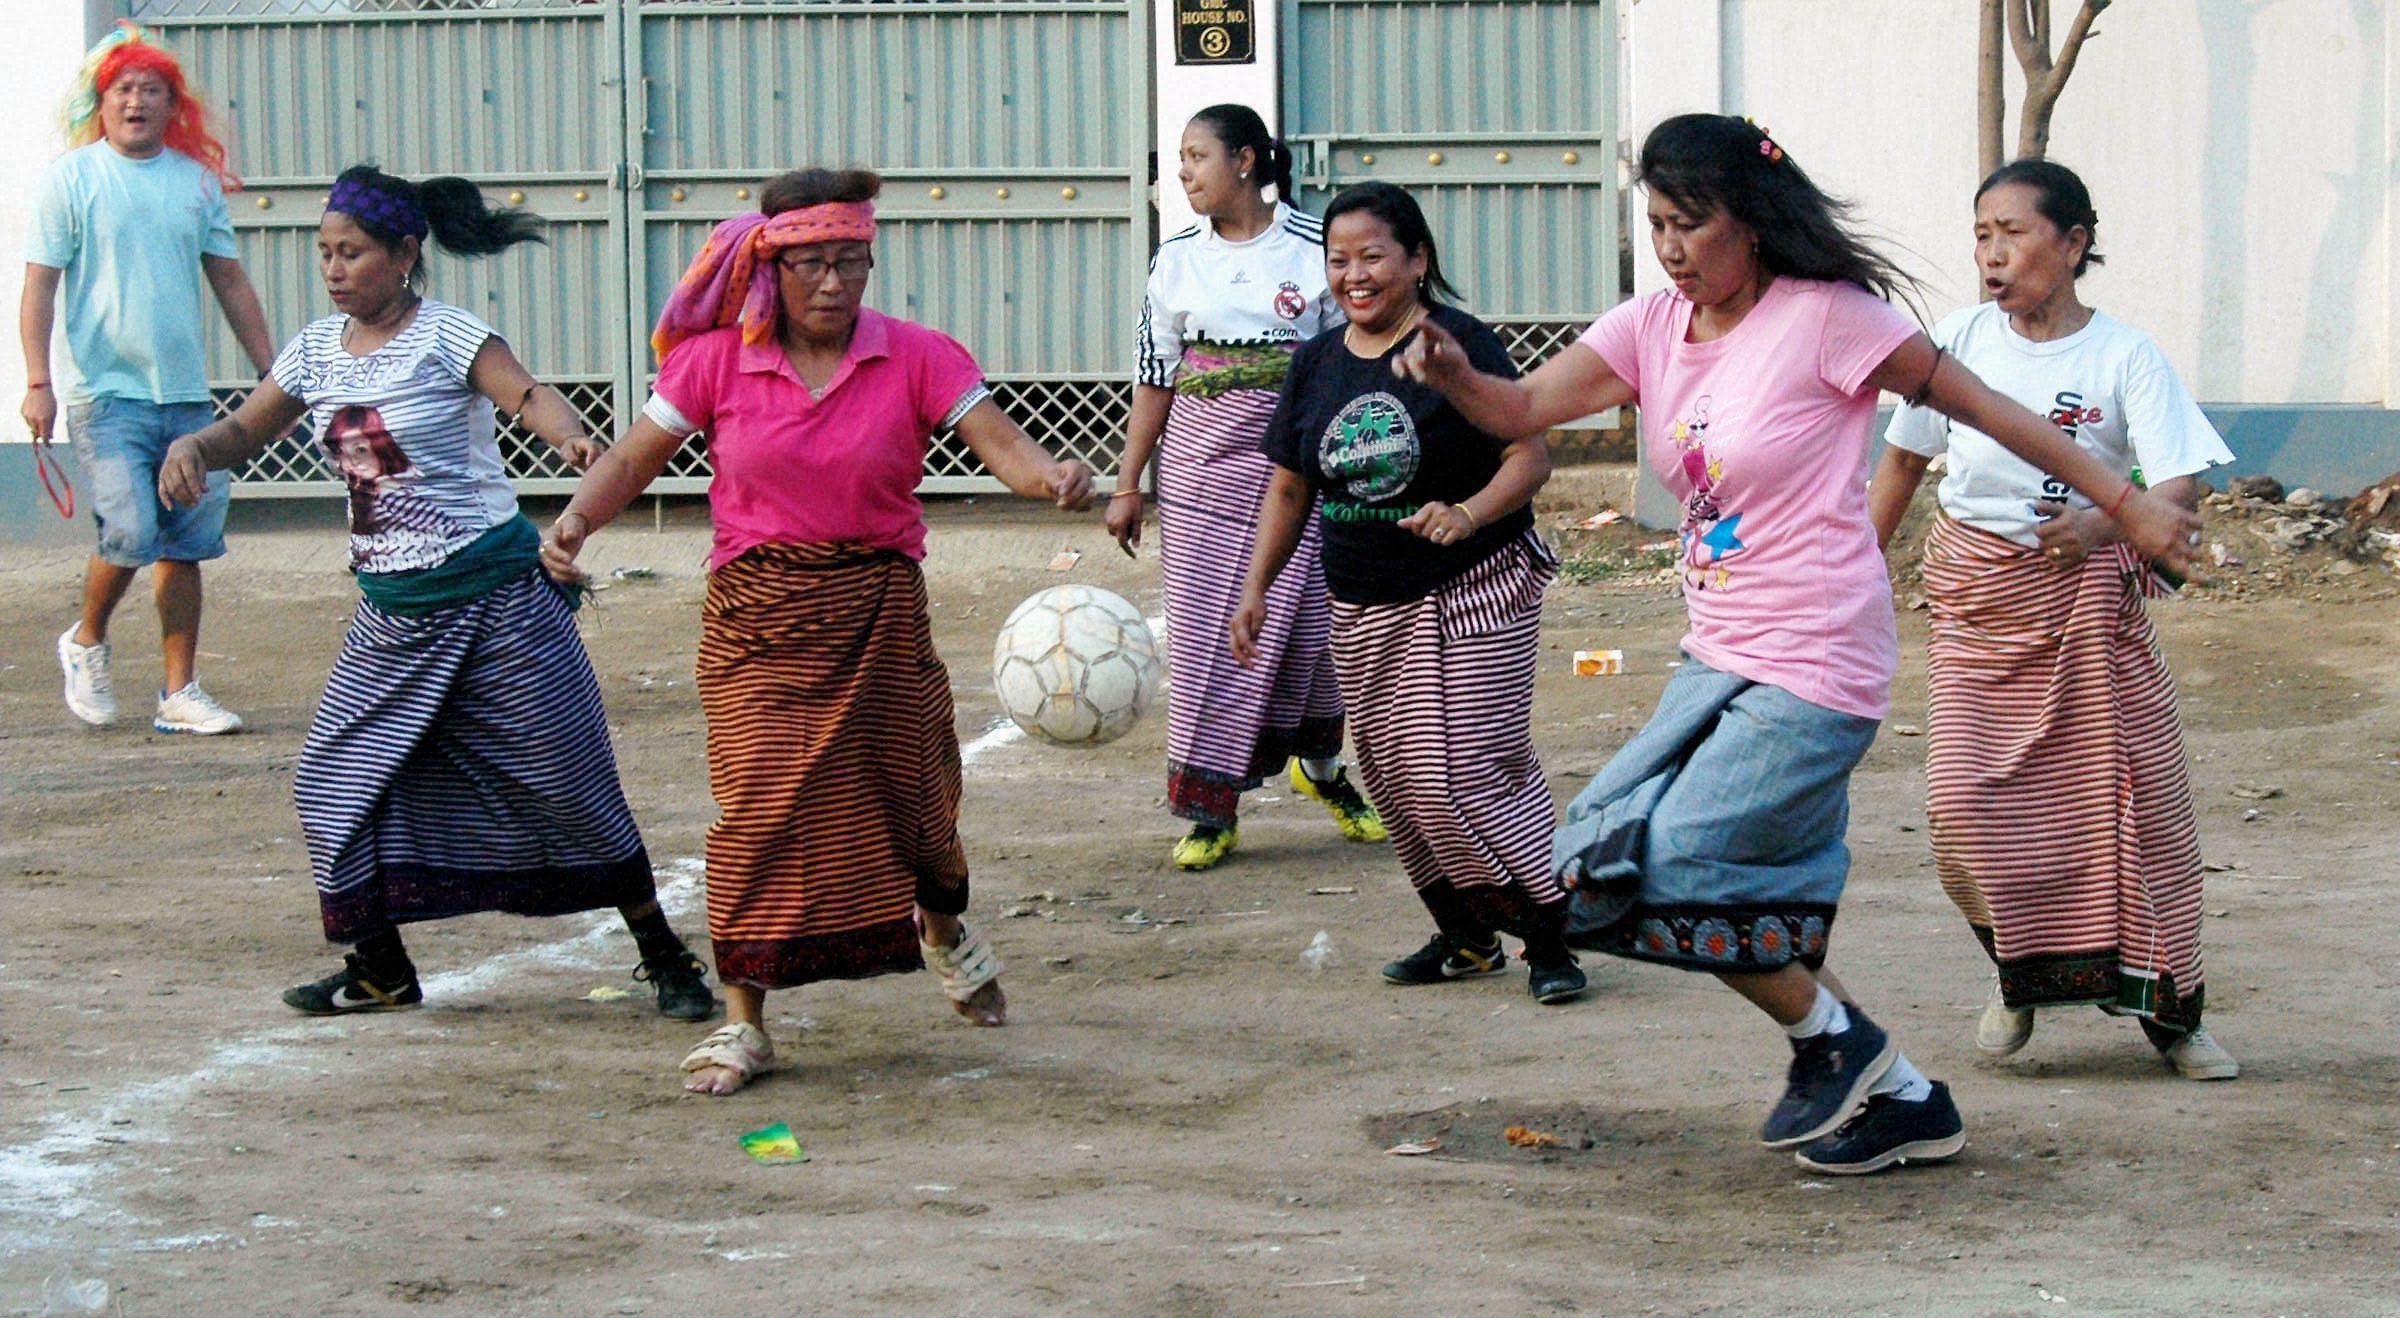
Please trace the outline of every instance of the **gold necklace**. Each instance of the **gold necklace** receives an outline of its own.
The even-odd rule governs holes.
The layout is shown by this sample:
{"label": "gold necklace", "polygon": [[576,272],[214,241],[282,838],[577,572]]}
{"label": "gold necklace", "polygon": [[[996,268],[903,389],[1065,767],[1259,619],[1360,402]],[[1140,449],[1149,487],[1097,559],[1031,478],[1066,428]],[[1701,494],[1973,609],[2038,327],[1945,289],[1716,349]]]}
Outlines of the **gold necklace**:
{"label": "gold necklace", "polygon": [[1359,357],[1380,358],[1395,344],[1414,328],[1417,322],[1424,314],[1423,303],[1416,303],[1404,318],[1400,325],[1386,335],[1382,343],[1372,352],[1359,351],[1357,336],[1357,326],[1353,323],[1345,328],[1345,342]]}

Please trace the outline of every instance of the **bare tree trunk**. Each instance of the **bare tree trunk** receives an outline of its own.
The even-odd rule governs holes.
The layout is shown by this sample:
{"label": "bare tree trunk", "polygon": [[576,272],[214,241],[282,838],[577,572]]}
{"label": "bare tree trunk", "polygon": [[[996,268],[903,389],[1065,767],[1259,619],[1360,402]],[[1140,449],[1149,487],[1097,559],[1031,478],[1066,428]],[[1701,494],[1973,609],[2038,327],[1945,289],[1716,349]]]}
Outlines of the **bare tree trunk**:
{"label": "bare tree trunk", "polygon": [[2113,0],[2083,0],[2055,58],[2050,51],[2050,0],[2006,0],[2004,7],[2009,39],[2026,79],[2025,99],[2020,111],[2019,158],[2038,158],[2046,156],[2051,116],[2078,59],[2084,42],[2093,34],[2093,21]]}
{"label": "bare tree trunk", "polygon": [[2003,53],[2005,40],[2003,7],[2005,0],[1981,0],[1977,62],[1977,135],[1979,151],[1979,178],[1987,177],[2003,163],[2003,141],[2005,110]]}

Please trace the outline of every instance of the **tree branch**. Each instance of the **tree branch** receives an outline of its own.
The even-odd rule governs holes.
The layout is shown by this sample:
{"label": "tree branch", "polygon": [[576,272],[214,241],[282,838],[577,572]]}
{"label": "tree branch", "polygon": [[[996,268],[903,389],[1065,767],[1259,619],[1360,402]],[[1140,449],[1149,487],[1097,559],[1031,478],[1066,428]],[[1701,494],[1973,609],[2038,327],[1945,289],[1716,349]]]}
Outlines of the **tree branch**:
{"label": "tree branch", "polygon": [[2035,6],[2047,11],[2049,0],[2006,0],[2005,10],[2009,40],[2020,67],[2024,72],[2028,88],[2052,66],[2047,41],[2037,41],[2034,25]]}
{"label": "tree branch", "polygon": [[2004,64],[2005,44],[2003,7],[2007,0],[1981,0],[1977,62],[1977,131],[1980,177],[1987,177],[2004,163]]}
{"label": "tree branch", "polygon": [[2084,0],[2059,51],[2050,75],[2060,90],[2072,72],[2085,41],[2094,34],[2093,25],[2098,15],[2109,7],[2113,0]]}
{"label": "tree branch", "polygon": [[[2084,42],[2094,34],[2093,22],[2114,0],[2083,0],[2055,62],[2046,48],[2032,46],[2032,17],[2018,0],[2011,0],[2009,11],[2013,44],[2022,32],[2025,42],[2016,44],[2019,61],[2025,72],[2026,90],[2020,118],[2019,158],[2039,158],[2046,155],[2051,115],[2076,64]],[[2020,0],[2024,7],[2039,4],[2046,10],[2049,0]]]}

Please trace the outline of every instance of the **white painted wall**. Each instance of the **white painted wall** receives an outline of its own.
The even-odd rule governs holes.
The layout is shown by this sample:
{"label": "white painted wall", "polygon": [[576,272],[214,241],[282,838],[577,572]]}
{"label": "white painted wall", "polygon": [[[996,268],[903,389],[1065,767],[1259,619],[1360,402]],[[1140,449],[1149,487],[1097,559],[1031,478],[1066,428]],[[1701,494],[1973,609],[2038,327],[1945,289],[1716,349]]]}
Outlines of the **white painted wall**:
{"label": "white painted wall", "polygon": [[1271,133],[1280,134],[1280,0],[1253,0],[1257,45],[1257,62],[1245,65],[1180,66],[1175,62],[1175,20],[1173,0],[1153,0],[1153,54],[1156,85],[1155,140],[1159,174],[1157,197],[1160,236],[1168,236],[1190,226],[1196,220],[1175,177],[1181,136],[1192,114],[1209,105],[1228,102],[1246,104],[1260,113]]}
{"label": "white painted wall", "polygon": [[[0,195],[9,201],[0,207],[0,305],[6,316],[5,346],[0,351],[0,443],[28,443],[31,439],[18,416],[26,378],[16,327],[23,286],[24,253],[33,195],[43,168],[65,148],[56,118],[83,55],[83,5],[72,0],[0,0],[0,27],[11,39],[0,43],[0,86],[11,90],[0,102]],[[53,344],[53,362],[64,360],[63,336]]]}
{"label": "white painted wall", "polygon": [[[2053,119],[2050,155],[2080,172],[2093,189],[2107,264],[2084,279],[2085,300],[2153,334],[2204,402],[2400,404],[2400,261],[2395,261],[2395,199],[2400,186],[2400,7],[2381,0],[2121,0],[2102,17]],[[1974,124],[1975,4],[1970,0],[1625,0],[1630,70],[1626,133],[1633,145],[1662,117],[1693,109],[1754,116],[1827,189],[1850,198],[1928,283],[1936,316],[1974,297],[1970,201],[1978,178]],[[1638,252],[1637,289],[1659,285],[1655,262]],[[2008,146],[2014,148],[2017,95],[2012,57]],[[2062,29],[2077,0],[2055,0]],[[1647,229],[1634,199],[1636,252]]]}

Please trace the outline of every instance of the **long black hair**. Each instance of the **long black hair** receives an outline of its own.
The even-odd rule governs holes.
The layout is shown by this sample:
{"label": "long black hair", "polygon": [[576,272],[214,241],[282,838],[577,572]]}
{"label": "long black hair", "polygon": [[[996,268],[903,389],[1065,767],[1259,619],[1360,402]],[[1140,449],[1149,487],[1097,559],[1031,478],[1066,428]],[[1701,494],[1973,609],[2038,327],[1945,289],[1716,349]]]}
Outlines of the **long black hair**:
{"label": "long black hair", "polygon": [[1851,205],[1822,191],[1767,133],[1744,118],[1693,112],[1657,124],[1644,141],[1638,163],[1638,181],[1699,220],[1723,210],[1754,232],[1759,262],[1772,274],[1851,284],[1879,296],[1916,302],[1923,286],[1854,232]]}
{"label": "long black hair", "polygon": [[[411,210],[422,216],[432,240],[448,252],[470,258],[493,254],[523,242],[545,242],[541,218],[521,209],[488,207],[477,184],[456,176],[436,177],[417,184],[365,163],[345,168],[335,182],[336,195],[362,189],[394,204],[361,207],[344,211],[365,233],[389,249],[405,238],[418,236],[403,219]],[[423,260],[411,266],[407,280],[413,288],[423,283]]]}
{"label": "long black hair", "polygon": [[1247,149],[1254,154],[1256,176],[1261,191],[1270,184],[1276,188],[1277,198],[1289,204],[1294,196],[1292,173],[1294,158],[1291,149],[1270,134],[1259,114],[1253,108],[1237,103],[1221,103],[1203,108],[1192,116],[1191,123],[1205,124],[1232,157]]}
{"label": "long black hair", "polygon": [[2033,188],[2036,194],[2036,209],[2055,225],[2063,238],[2079,225],[2085,230],[2086,246],[2071,275],[2079,279],[2091,265],[2105,264],[2105,258],[2096,250],[2098,218],[2086,185],[2072,169],[2048,159],[2021,159],[2001,166],[1981,182],[1974,195],[1977,202],[1994,187],[2017,183]]}
{"label": "long black hair", "polygon": [[1352,212],[1363,212],[1383,221],[1406,251],[1423,251],[1427,269],[1417,288],[1419,299],[1429,307],[1455,304],[1463,300],[1441,271],[1436,243],[1419,203],[1407,190],[1389,182],[1371,181],[1352,186],[1339,193],[1327,207],[1323,219],[1328,233],[1337,217]]}

